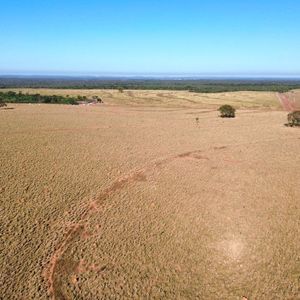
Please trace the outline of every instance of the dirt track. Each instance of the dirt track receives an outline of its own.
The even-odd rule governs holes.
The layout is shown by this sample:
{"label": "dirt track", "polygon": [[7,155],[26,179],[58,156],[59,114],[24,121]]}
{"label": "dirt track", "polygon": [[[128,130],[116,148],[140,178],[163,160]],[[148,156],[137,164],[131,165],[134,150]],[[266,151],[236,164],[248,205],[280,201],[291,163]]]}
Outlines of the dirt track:
{"label": "dirt track", "polygon": [[[243,295],[251,299],[298,299],[300,294],[300,216],[299,157],[300,134],[298,129],[284,127],[286,112],[240,111],[236,119],[228,120],[217,118],[217,112],[194,109],[168,110],[117,106],[81,107],[38,105],[17,105],[15,110],[1,111],[1,170],[0,187],[1,203],[0,296],[6,299],[98,299],[112,297],[116,299],[196,299],[242,299]],[[199,125],[194,121],[198,115]]]}

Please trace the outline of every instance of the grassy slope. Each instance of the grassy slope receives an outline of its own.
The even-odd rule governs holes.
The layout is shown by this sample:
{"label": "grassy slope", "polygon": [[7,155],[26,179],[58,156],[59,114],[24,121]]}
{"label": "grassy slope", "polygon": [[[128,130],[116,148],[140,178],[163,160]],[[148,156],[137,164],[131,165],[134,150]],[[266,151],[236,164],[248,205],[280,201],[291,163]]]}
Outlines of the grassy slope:
{"label": "grassy slope", "polygon": [[[85,96],[91,96],[96,95],[101,97],[105,103],[114,104],[135,105],[173,107],[190,107],[211,108],[215,108],[225,103],[233,105],[237,108],[257,108],[262,109],[269,108],[276,109],[280,108],[276,93],[272,92],[233,92],[204,94],[198,93],[194,93],[183,91],[149,91],[143,90],[139,91],[135,90],[127,90],[122,93],[115,90],[80,90],[44,89],[11,89],[14,91],[21,91],[24,93],[38,93],[44,95],[60,95],[64,96],[68,95],[72,96],[76,96],[80,95]],[[4,89],[3,91],[10,90],[8,89]]]}

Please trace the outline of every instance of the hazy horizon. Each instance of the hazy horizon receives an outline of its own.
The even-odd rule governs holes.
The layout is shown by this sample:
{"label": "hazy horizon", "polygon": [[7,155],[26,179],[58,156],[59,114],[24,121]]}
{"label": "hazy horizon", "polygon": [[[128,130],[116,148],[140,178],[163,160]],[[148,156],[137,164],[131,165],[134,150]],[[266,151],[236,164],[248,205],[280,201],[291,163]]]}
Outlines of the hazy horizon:
{"label": "hazy horizon", "polygon": [[110,78],[120,78],[137,79],[141,78],[150,79],[201,79],[242,79],[300,79],[300,75],[296,74],[193,74],[175,73],[171,74],[167,73],[150,73],[146,74],[142,73],[101,73],[97,74],[93,73],[60,73],[42,72],[36,73],[32,72],[21,72],[17,73],[11,72],[13,73],[0,73],[0,78],[19,78],[17,77],[24,78],[89,78],[93,79]]}

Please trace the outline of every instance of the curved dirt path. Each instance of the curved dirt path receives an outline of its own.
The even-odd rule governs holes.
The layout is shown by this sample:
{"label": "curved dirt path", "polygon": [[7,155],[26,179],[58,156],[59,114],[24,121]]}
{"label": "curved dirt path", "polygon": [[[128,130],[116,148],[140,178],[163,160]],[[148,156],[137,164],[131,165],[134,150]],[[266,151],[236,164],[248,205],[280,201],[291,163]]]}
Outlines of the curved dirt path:
{"label": "curved dirt path", "polygon": [[64,266],[64,262],[61,258],[66,250],[72,243],[73,240],[84,232],[85,225],[92,213],[97,213],[99,209],[109,197],[126,186],[127,184],[138,181],[144,181],[146,172],[159,168],[177,159],[202,159],[207,160],[207,157],[201,155],[202,150],[195,150],[193,151],[185,152],[165,158],[160,158],[151,162],[140,168],[135,169],[117,179],[107,188],[96,196],[93,200],[86,204],[81,213],[77,218],[77,223],[72,225],[63,239],[57,246],[57,247],[53,254],[51,255],[50,262],[44,273],[44,278],[47,280],[49,295],[52,299],[65,299],[58,280],[56,280],[57,270],[64,269],[65,273],[70,273],[70,268]]}
{"label": "curved dirt path", "polygon": [[277,96],[281,105],[285,111],[292,111],[296,109],[295,104],[294,100],[293,103],[290,98],[289,98],[287,94],[279,93],[277,93]]}
{"label": "curved dirt path", "polygon": [[[145,181],[146,177],[145,173],[161,168],[175,160],[179,159],[194,160],[202,160],[206,161],[211,159],[203,154],[204,150],[192,150],[169,156],[170,157],[161,157],[150,162],[142,167],[133,169],[126,174],[116,179],[111,185],[101,192],[90,201],[81,207],[78,207],[81,212],[77,216],[77,222],[72,224],[62,240],[57,246],[55,251],[51,256],[50,261],[47,267],[44,271],[43,276],[47,282],[49,295],[51,299],[65,299],[61,284],[58,278],[62,272],[70,278],[74,271],[75,270],[81,270],[81,262],[78,266],[70,268],[62,258],[65,252],[72,244],[77,237],[84,236],[86,225],[89,219],[93,214],[98,213],[101,208],[108,199],[117,192],[125,188],[128,184],[141,181]],[[259,141],[251,143],[241,143],[230,145],[231,146],[238,146],[252,144],[259,144],[268,141],[273,141],[274,139]],[[223,161],[230,164],[241,163],[241,161],[224,157]],[[229,146],[221,146],[211,148],[215,151],[226,149]],[[91,267],[92,270],[95,267]]]}

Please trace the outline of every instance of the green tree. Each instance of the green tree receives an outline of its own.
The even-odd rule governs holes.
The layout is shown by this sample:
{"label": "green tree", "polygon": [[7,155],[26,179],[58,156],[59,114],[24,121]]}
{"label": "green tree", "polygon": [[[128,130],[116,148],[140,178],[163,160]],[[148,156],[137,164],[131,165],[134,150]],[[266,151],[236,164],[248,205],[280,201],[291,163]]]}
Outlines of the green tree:
{"label": "green tree", "polygon": [[300,111],[294,111],[290,113],[289,113],[287,117],[288,118],[288,122],[287,126],[293,127],[296,126],[300,126]]}
{"label": "green tree", "polygon": [[0,97],[0,107],[6,107],[7,106],[5,102],[4,103],[4,99],[1,95]]}
{"label": "green tree", "polygon": [[220,117],[225,118],[234,118],[235,116],[235,108],[230,105],[223,105],[218,109],[220,112]]}

